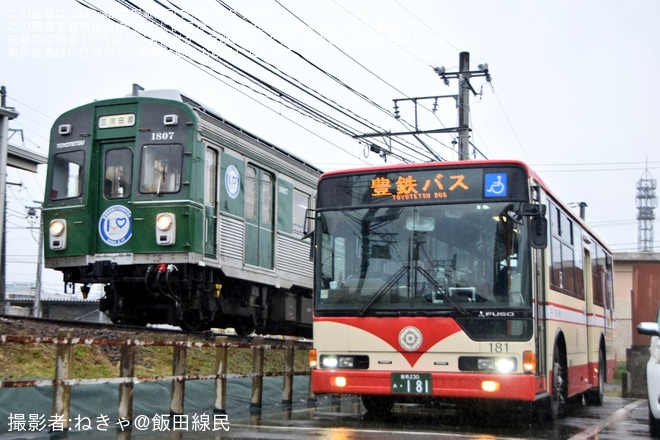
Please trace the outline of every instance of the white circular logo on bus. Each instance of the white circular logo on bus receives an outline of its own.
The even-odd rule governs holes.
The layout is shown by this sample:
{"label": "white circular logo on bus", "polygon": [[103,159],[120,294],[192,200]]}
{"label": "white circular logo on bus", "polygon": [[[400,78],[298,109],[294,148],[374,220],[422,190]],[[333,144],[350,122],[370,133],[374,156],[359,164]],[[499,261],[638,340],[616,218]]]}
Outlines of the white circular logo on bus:
{"label": "white circular logo on bus", "polygon": [[423,338],[421,331],[417,328],[413,326],[409,326],[402,329],[399,334],[398,339],[399,344],[404,350],[409,351],[414,351],[420,348],[422,344]]}
{"label": "white circular logo on bus", "polygon": [[98,226],[100,236],[103,242],[111,246],[119,246],[125,243],[131,238],[132,232],[132,212],[127,208],[120,205],[115,205],[106,209],[100,217]]}
{"label": "white circular logo on bus", "polygon": [[240,174],[237,168],[233,165],[228,165],[225,175],[225,185],[226,191],[230,198],[234,199],[239,196],[240,188]]}

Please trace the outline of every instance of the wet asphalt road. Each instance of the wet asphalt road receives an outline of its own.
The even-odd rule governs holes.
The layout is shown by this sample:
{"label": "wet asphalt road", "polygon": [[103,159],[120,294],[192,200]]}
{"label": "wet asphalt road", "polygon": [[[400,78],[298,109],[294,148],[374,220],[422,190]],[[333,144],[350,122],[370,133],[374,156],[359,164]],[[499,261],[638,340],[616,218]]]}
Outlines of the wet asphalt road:
{"label": "wet asphalt road", "polygon": [[501,439],[608,440],[649,439],[647,401],[642,399],[631,399],[616,397],[606,397],[603,406],[597,407],[581,405],[572,407],[559,422],[530,424],[525,416],[510,409],[496,408],[489,412],[472,411],[452,405],[431,407],[420,405],[396,405],[392,415],[386,419],[373,418],[365,411],[357,397],[344,397],[336,400],[329,396],[321,396],[316,403],[300,402],[289,407],[277,406],[262,408],[260,412],[249,408],[227,415],[224,428],[218,425],[217,430],[193,431],[170,433],[166,436],[153,433],[136,433],[124,438],[154,439],[171,438],[190,439],[272,439],[305,440],[314,439],[365,440],[402,439],[407,440],[430,439],[473,439],[490,440]]}
{"label": "wet asphalt road", "polygon": [[462,405],[396,405],[391,415],[386,418],[373,417],[365,410],[357,396],[337,398],[330,396],[319,396],[315,402],[309,402],[300,396],[292,405],[284,405],[273,399],[261,408],[251,408],[247,402],[233,405],[226,414],[212,414],[202,409],[195,413],[189,413],[172,420],[168,430],[159,427],[153,417],[140,416],[145,427],[134,426],[130,432],[117,430],[59,433],[6,432],[5,428],[0,430],[0,440],[11,439],[120,439],[158,440],[169,439],[276,439],[299,440],[322,439],[342,440],[425,439],[474,439],[487,440],[510,439],[587,440],[612,440],[649,439],[647,400],[606,396],[603,406],[572,406],[560,420],[554,423],[530,423],[528,412],[505,407],[495,407],[485,411]]}

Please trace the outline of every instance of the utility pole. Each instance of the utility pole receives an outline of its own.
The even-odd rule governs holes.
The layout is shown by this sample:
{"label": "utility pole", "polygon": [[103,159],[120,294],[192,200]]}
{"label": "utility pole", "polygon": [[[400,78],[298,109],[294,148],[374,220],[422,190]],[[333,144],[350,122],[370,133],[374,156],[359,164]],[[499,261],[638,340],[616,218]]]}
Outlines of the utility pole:
{"label": "utility pole", "polygon": [[470,76],[469,67],[469,52],[461,52],[459,56],[459,92],[457,105],[458,107],[458,138],[459,160],[469,160],[469,134],[470,130],[469,125],[469,91],[470,87],[469,80]]}
{"label": "utility pole", "polygon": [[[460,52],[459,57],[459,72],[447,72],[444,67],[435,67],[434,71],[441,77],[445,85],[449,86],[449,79],[459,79],[459,91],[457,95],[442,95],[394,99],[394,117],[398,119],[400,115],[399,103],[409,101],[413,103],[414,109],[414,130],[399,132],[379,132],[354,136],[358,138],[403,136],[401,135],[412,135],[438,160],[443,160],[428,148],[420,138],[419,134],[457,133],[458,143],[458,160],[469,160],[470,132],[469,122],[470,118],[469,93],[477,94],[470,82],[471,77],[485,77],[487,82],[491,82],[491,76],[487,64],[478,64],[478,71],[470,71],[469,52]],[[418,126],[418,104],[423,101],[433,101],[433,113],[437,108],[438,100],[444,98],[455,98],[458,111],[458,127],[423,130]],[[372,151],[379,152],[385,160],[387,152],[372,148]]]}
{"label": "utility pole", "polygon": [[6,255],[5,242],[6,188],[8,145],[9,120],[15,119],[18,115],[14,108],[6,107],[6,87],[1,85],[0,90],[0,206],[2,210],[0,217],[0,232],[1,236],[0,241],[0,313],[6,314],[7,309],[6,282]]}

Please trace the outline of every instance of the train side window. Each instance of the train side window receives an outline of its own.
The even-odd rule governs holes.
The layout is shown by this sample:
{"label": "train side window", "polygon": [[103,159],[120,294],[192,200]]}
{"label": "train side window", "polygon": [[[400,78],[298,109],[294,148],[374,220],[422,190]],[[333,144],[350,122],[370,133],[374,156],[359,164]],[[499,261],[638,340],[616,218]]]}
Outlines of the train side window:
{"label": "train side window", "polygon": [[59,200],[71,198],[80,197],[82,192],[83,170],[83,166],[85,158],[82,150],[60,153],[54,156],[52,163],[52,176],[50,194],[51,200]]}
{"label": "train side window", "polygon": [[261,195],[260,199],[261,211],[261,224],[268,226],[272,226],[272,218],[273,200],[272,196],[273,192],[272,190],[273,184],[272,179],[270,175],[266,173],[262,173],[261,180]]}
{"label": "train side window", "polygon": [[310,224],[310,220],[305,217],[310,206],[310,196],[298,190],[294,190],[293,209],[293,232],[302,235],[311,229]]}
{"label": "train side window", "polygon": [[175,193],[179,191],[181,187],[181,180],[183,157],[183,148],[180,144],[170,145],[146,145],[142,147],[141,167],[140,184],[139,188],[141,193],[153,193],[157,194],[166,193]]}
{"label": "train side window", "polygon": [[209,148],[207,148],[205,155],[205,186],[204,184],[205,191],[204,195],[205,205],[210,206],[215,206],[216,204],[217,168],[218,156],[217,152]]}
{"label": "train side window", "polygon": [[255,221],[257,218],[256,193],[256,170],[254,167],[248,166],[246,170],[245,197],[245,215],[246,219]]}
{"label": "train side window", "polygon": [[130,179],[132,175],[132,153],[130,149],[125,148],[109,150],[106,154],[104,172],[104,196],[109,199],[120,198],[125,198],[129,196],[131,191]]}

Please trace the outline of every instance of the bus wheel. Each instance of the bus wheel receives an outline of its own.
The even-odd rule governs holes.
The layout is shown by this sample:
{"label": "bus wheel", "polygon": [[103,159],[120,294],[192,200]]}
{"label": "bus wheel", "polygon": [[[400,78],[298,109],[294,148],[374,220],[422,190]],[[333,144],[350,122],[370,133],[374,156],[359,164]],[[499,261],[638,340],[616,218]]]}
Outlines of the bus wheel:
{"label": "bus wheel", "polygon": [[596,387],[589,390],[585,393],[585,400],[587,404],[600,406],[603,402],[604,387],[605,379],[606,368],[605,363],[605,356],[602,349],[599,351],[598,374],[598,382]]}
{"label": "bus wheel", "polygon": [[548,404],[548,413],[550,420],[554,421],[558,419],[562,413],[565,407],[567,391],[567,373],[563,359],[560,355],[559,349],[555,346],[553,354],[553,368],[552,391]]}
{"label": "bus wheel", "polygon": [[394,399],[388,396],[384,396],[362,395],[362,402],[367,411],[371,414],[379,418],[388,416],[390,413],[394,405]]}

